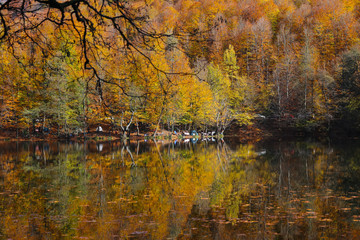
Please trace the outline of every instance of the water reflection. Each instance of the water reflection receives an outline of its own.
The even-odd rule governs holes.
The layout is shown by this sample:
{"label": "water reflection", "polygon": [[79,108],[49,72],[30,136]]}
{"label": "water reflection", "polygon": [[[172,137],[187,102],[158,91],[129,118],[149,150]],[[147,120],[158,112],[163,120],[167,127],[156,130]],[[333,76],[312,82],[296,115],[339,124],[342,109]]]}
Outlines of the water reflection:
{"label": "water reflection", "polygon": [[0,142],[0,238],[50,239],[77,238],[102,239],[278,239],[304,238],[309,239],[332,238],[357,239],[360,234],[360,166],[359,162],[360,150],[357,143],[333,144],[314,142],[267,142],[252,144],[239,144],[221,141],[173,142],[151,142],[124,143],[118,142],[88,143],[34,142]]}

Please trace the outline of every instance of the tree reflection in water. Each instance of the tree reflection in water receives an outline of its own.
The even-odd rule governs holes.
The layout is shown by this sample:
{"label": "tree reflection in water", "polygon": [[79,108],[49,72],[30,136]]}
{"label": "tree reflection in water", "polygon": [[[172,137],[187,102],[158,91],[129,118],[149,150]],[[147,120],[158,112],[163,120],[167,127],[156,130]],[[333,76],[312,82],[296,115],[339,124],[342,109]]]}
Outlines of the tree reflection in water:
{"label": "tree reflection in water", "polygon": [[122,239],[126,238],[143,239],[279,239],[303,238],[308,239],[331,238],[358,238],[360,226],[359,200],[360,196],[360,166],[358,158],[360,150],[356,143],[338,144],[323,144],[319,142],[265,142],[253,144],[227,144],[222,141],[212,143],[201,141],[194,143],[154,142],[137,142],[126,144],[119,142],[90,143],[0,142],[0,238],[25,239],[59,238]]}

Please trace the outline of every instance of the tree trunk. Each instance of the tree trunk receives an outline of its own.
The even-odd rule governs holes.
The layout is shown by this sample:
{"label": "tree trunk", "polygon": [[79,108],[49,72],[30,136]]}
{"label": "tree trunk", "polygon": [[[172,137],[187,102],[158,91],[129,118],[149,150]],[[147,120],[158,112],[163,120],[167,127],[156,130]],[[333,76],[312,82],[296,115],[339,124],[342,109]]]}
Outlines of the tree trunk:
{"label": "tree trunk", "polygon": [[[123,113],[122,115],[120,123],[120,126],[123,133],[123,139],[126,139],[127,135],[130,139],[130,132],[129,130],[132,123],[132,122],[134,115],[134,111],[132,111],[132,114],[128,124],[124,127],[123,124]],[[125,133],[129,132],[128,133],[128,134]]]}
{"label": "tree trunk", "polygon": [[166,99],[164,99],[161,110],[157,123],[155,130],[153,134],[153,136],[156,136],[158,129],[158,128],[160,124],[161,119],[163,114],[164,108],[165,103]]}
{"label": "tree trunk", "polygon": [[122,133],[122,139],[125,140],[127,136],[126,131],[127,130],[123,130]]}
{"label": "tree trunk", "polygon": [[46,118],[46,115],[44,114],[43,118],[42,131],[44,131]]}
{"label": "tree trunk", "polygon": [[137,134],[138,137],[140,134],[138,122],[138,119],[136,122]]}
{"label": "tree trunk", "polygon": [[307,87],[308,81],[306,73],[305,76],[305,83],[304,98],[304,108],[306,114],[307,111]]}

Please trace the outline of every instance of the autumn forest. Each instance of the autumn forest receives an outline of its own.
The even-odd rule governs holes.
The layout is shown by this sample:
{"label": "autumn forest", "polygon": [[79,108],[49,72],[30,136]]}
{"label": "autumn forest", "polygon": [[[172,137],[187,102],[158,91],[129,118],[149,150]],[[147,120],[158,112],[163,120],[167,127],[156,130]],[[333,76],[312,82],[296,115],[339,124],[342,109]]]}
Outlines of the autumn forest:
{"label": "autumn forest", "polygon": [[135,126],[155,132],[159,129],[195,129],[199,131],[210,129],[222,134],[234,123],[240,126],[252,124],[258,118],[296,121],[296,126],[329,126],[336,121],[355,129],[360,127],[360,0],[122,0],[118,1],[70,0],[0,0],[0,129],[15,129],[21,134],[26,135],[36,123],[58,132],[86,131],[89,127],[104,123],[125,133]]}

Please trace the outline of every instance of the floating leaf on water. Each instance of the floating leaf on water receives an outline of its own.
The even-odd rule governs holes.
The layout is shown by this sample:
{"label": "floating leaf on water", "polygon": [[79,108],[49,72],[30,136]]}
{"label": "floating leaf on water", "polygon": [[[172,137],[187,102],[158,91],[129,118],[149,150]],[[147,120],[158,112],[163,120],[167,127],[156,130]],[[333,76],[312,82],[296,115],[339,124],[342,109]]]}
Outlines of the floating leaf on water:
{"label": "floating leaf on water", "polygon": [[327,218],[326,219],[322,219],[319,221],[331,222],[334,220]]}
{"label": "floating leaf on water", "polygon": [[322,198],[326,199],[335,198],[337,197],[332,195],[330,196],[325,196]]}
{"label": "floating leaf on water", "polygon": [[352,200],[352,198],[350,197],[341,196],[338,198],[346,201]]}
{"label": "floating leaf on water", "polygon": [[133,232],[129,235],[141,235],[148,234],[148,232],[146,231],[136,231],[134,232]]}
{"label": "floating leaf on water", "polygon": [[268,226],[273,226],[277,224],[279,222],[277,221],[273,221],[275,222],[269,222],[265,224]]}
{"label": "floating leaf on water", "polygon": [[350,208],[341,208],[341,210],[346,211],[350,211],[352,209]]}
{"label": "floating leaf on water", "polygon": [[82,220],[82,222],[89,223],[95,223],[97,221],[95,220]]}
{"label": "floating leaf on water", "polygon": [[246,237],[248,235],[246,234],[237,234],[238,237]]}

